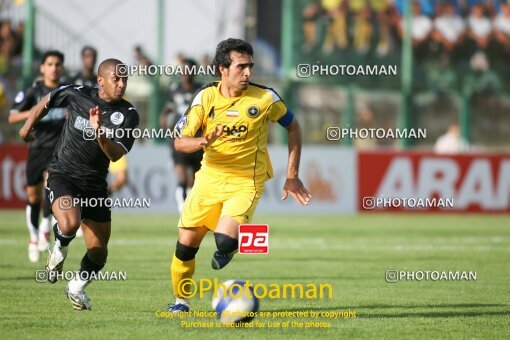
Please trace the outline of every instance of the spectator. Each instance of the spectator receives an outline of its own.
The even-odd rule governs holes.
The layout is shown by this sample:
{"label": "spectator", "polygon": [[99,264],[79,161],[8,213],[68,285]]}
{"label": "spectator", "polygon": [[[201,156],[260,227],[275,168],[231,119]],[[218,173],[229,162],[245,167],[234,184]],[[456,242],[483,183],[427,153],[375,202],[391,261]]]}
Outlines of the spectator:
{"label": "spectator", "polygon": [[500,45],[504,53],[508,56],[510,55],[510,3],[501,4],[501,11],[496,17],[493,22],[494,28],[494,36],[496,40]]}
{"label": "spectator", "polygon": [[323,47],[323,52],[326,54],[330,54],[333,52],[335,45],[344,50],[348,46],[347,25],[347,21],[346,12],[343,0],[322,0],[322,8],[326,11],[329,21]]}
{"label": "spectator", "polygon": [[376,49],[377,54],[381,56],[388,54],[391,46],[391,19],[392,14],[391,11],[392,7],[389,0],[370,0],[371,4],[371,8],[374,13],[377,27],[378,37],[378,41]]}
{"label": "spectator", "polygon": [[353,42],[354,48],[357,52],[362,53],[366,53],[369,51],[373,33],[373,28],[371,20],[371,10],[369,5],[366,1],[362,0],[348,0],[350,12],[354,16],[354,21],[352,29],[353,31]]}
{"label": "spectator", "polygon": [[446,3],[438,6],[438,15],[434,21],[434,30],[432,34],[433,39],[439,43],[443,50],[450,54],[458,54],[464,40],[466,26],[463,18],[456,13],[455,8],[451,3]]}
{"label": "spectator", "polygon": [[[432,20],[427,16],[423,14],[419,1],[414,1],[412,5],[411,35],[415,54],[418,60],[427,55],[429,51],[429,47],[428,43],[432,34],[433,26]],[[404,26],[404,19],[401,17],[399,25],[399,34],[402,38],[405,27]]]}
{"label": "spectator", "polygon": [[470,14],[467,19],[468,29],[468,36],[470,41],[474,43],[477,49],[486,50],[489,44],[492,31],[492,24],[489,18],[485,16],[483,4],[476,4],[471,7]]}
{"label": "spectator", "polygon": [[305,8],[303,11],[303,33],[305,41],[301,49],[306,53],[307,53],[313,50],[317,44],[317,24],[316,22],[320,16],[322,12],[321,6],[319,0],[312,0]]}

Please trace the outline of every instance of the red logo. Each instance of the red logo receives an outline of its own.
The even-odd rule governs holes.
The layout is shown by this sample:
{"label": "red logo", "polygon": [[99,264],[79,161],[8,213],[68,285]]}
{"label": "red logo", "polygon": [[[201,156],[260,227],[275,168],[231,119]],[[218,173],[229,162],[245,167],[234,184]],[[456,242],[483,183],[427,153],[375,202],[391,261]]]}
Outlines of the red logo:
{"label": "red logo", "polygon": [[240,254],[267,254],[269,246],[269,226],[264,224],[240,224],[239,227],[239,241],[238,246]]}

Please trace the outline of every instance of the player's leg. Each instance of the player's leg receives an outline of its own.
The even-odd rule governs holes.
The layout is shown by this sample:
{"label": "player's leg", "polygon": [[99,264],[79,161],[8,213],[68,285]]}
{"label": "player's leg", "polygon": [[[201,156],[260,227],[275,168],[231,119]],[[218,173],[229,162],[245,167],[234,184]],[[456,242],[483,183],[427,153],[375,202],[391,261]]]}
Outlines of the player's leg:
{"label": "player's leg", "polygon": [[58,278],[58,273],[62,272],[64,262],[66,257],[67,257],[69,245],[74,238],[79,227],[81,218],[80,207],[78,206],[70,206],[68,202],[72,202],[74,197],[70,195],[65,195],[55,199],[51,207],[57,221],[53,226],[53,231],[55,238],[55,243],[49,255],[46,265],[46,269],[48,273],[48,281],[52,283],[56,282]]}
{"label": "player's leg", "polygon": [[175,304],[168,309],[172,312],[185,311],[189,311],[189,297],[183,280],[191,279],[195,271],[195,256],[204,237],[209,230],[207,227],[202,226],[200,227],[185,228],[179,227],[179,237],[176,245],[176,249],[173,256],[170,268],[173,292],[176,299]]}
{"label": "player's leg", "polygon": [[55,242],[47,261],[46,268],[48,275],[48,280],[53,283],[57,280],[58,276],[57,274],[62,271],[64,261],[67,255],[70,242],[75,238],[76,232],[80,225],[81,219],[81,210],[80,206],[74,204],[74,198],[78,196],[78,189],[68,180],[61,176],[53,176],[50,174],[48,180],[49,196],[52,203],[52,211],[57,221],[53,226],[53,230],[55,238]]}
{"label": "player's leg", "polygon": [[256,189],[254,188],[244,188],[229,184],[227,189],[229,189],[228,198],[224,201],[220,219],[214,233],[217,249],[213,255],[211,263],[212,268],[216,270],[223,268],[231,261],[234,255],[238,250],[238,228],[241,223],[250,223],[259,200],[263,192],[263,188]]}
{"label": "player's leg", "polygon": [[218,224],[214,233],[214,236],[217,248],[212,258],[211,264],[213,269],[217,270],[222,268],[228,264],[238,250],[238,228],[240,224],[237,220],[230,216],[222,216]]}
{"label": "player's leg", "polygon": [[39,232],[38,228],[39,226],[39,217],[41,205],[41,197],[42,183],[39,183],[31,185],[27,185],[26,190],[27,195],[26,218],[27,227],[29,232],[30,238],[28,249],[28,257],[31,262],[35,262],[39,261],[40,257],[38,246]]}
{"label": "player's leg", "polygon": [[210,180],[204,181],[197,180],[193,190],[187,198],[178,224],[179,230],[179,236],[176,248],[170,268],[173,290],[176,301],[174,305],[169,305],[168,310],[172,312],[189,311],[189,300],[190,296],[186,294],[186,279],[191,279],[195,270],[195,256],[198,250],[200,244],[207,231],[213,230],[219,219],[221,208],[217,193],[218,183]]}
{"label": "player's leg", "polygon": [[38,247],[39,251],[43,252],[49,249],[50,242],[49,244],[50,234],[50,226],[52,217],[51,208],[51,202],[49,196],[49,191],[47,188],[47,172],[44,172],[44,182],[42,194],[43,206],[43,215],[40,223],[39,224],[39,230]]}
{"label": "player's leg", "polygon": [[81,224],[84,239],[86,244],[87,250],[81,261],[79,272],[68,284],[66,288],[66,293],[72,304],[74,309],[79,310],[91,310],[91,305],[90,300],[84,289],[105,265],[107,260],[108,252],[107,246],[111,232],[111,222],[98,222],[88,219],[84,219]]}
{"label": "player's leg", "polygon": [[174,171],[176,176],[177,184],[175,192],[175,197],[177,204],[179,212],[180,213],[182,212],[186,195],[186,166],[184,161],[185,155],[174,151],[172,155],[174,164]]}

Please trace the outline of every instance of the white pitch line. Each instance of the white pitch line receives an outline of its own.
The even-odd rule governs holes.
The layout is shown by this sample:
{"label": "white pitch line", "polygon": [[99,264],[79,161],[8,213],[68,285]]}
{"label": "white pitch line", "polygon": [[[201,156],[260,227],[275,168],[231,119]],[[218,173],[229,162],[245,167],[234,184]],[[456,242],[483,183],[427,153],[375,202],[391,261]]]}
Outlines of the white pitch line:
{"label": "white pitch line", "polygon": [[[377,243],[365,243],[357,242],[341,243],[337,242],[333,243],[329,240],[320,238],[312,239],[292,239],[270,238],[270,248],[275,249],[296,249],[311,248],[325,250],[345,250],[368,251],[394,251],[392,252],[418,251],[431,252],[431,251],[454,252],[510,252],[510,247],[504,247],[502,243],[502,237],[495,241],[495,238],[485,238],[485,242],[472,243],[473,238],[465,238],[463,242],[454,242],[450,238],[450,243],[444,242],[436,242],[440,239],[434,239],[436,244],[430,240],[422,239],[423,244],[395,243],[397,244]],[[174,246],[174,239],[163,240],[161,239],[114,239],[108,243],[112,246]],[[0,239],[0,245],[15,245],[26,244],[26,241],[13,239]],[[213,248],[215,244],[210,240],[206,240],[202,246],[206,248]],[[461,240],[461,238],[456,238],[457,241]]]}

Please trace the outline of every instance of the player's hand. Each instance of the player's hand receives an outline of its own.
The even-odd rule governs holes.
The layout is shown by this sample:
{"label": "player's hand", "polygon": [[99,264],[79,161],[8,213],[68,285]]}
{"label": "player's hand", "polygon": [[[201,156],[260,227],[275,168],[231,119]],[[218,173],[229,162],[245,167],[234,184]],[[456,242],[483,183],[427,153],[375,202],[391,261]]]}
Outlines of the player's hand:
{"label": "player's hand", "polygon": [[204,141],[200,144],[205,147],[212,145],[219,137],[220,137],[223,132],[224,128],[224,126],[216,126],[213,132],[204,136]]}
{"label": "player's hand", "polygon": [[101,126],[101,119],[102,115],[100,111],[98,106],[94,107],[89,110],[91,127],[95,129],[97,131]]}
{"label": "player's hand", "polygon": [[26,142],[30,142],[34,140],[35,138],[35,130],[32,129],[28,130],[24,128],[26,127],[22,127],[19,132],[20,137]]}
{"label": "player's hand", "polygon": [[285,200],[289,194],[301,205],[308,205],[311,199],[311,195],[305,187],[299,178],[287,178],[285,184],[284,184],[282,200]]}

